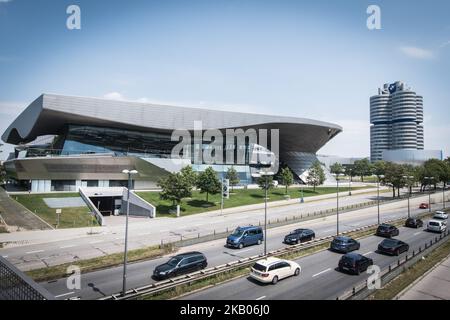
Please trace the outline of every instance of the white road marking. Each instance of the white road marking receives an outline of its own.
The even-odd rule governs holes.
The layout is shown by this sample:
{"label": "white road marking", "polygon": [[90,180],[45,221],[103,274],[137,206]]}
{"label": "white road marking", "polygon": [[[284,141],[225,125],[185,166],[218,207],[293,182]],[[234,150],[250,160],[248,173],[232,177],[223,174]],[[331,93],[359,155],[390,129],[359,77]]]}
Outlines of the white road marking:
{"label": "white road marking", "polygon": [[34,251],[26,252],[26,254],[31,254],[44,252],[44,250],[38,250]]}
{"label": "white road marking", "polygon": [[421,234],[423,232],[416,232],[415,234],[414,232],[414,236]]}
{"label": "white road marking", "polygon": [[56,297],[56,298],[64,296],[73,294],[74,293],[76,292],[69,292],[67,293],[66,293],[54,296]]}
{"label": "white road marking", "polygon": [[262,296],[256,299],[257,300],[261,300],[265,298],[266,298],[266,296]]}
{"label": "white road marking", "polygon": [[370,254],[374,252],[370,251],[368,252],[363,254],[363,256],[369,255]]}
{"label": "white road marking", "polygon": [[255,248],[249,248],[251,249],[239,250],[239,253],[247,252],[252,250]]}
{"label": "white road marking", "polygon": [[334,228],[332,229],[328,229],[323,231],[324,233],[336,230]]}
{"label": "white road marking", "polygon": [[59,248],[62,249],[63,249],[75,247],[75,245],[66,245],[68,246],[63,246]]}
{"label": "white road marking", "polygon": [[318,273],[313,275],[312,277],[315,277],[331,270],[331,268],[327,268],[329,269],[326,269]]}
{"label": "white road marking", "polygon": [[90,242],[90,244],[94,244],[103,242],[105,240],[96,240],[98,241],[94,241]]}
{"label": "white road marking", "polygon": [[9,257],[7,256],[9,255],[5,255],[1,257],[6,258]]}
{"label": "white road marking", "polygon": [[121,237],[116,237],[115,240],[120,240],[124,238]]}

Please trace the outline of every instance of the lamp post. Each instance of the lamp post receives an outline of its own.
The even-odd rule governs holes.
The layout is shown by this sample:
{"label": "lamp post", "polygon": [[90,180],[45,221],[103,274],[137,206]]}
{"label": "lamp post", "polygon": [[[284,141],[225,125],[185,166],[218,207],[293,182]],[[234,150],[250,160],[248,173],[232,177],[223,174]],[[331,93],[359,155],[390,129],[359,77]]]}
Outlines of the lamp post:
{"label": "lamp post", "polygon": [[337,209],[336,218],[336,234],[338,237],[339,233],[339,176],[343,175],[341,174],[343,173],[336,173],[332,175],[334,175],[336,179],[337,192],[336,193],[336,205],[337,203],[336,211]]}
{"label": "lamp post", "polygon": [[349,191],[348,195],[351,196],[352,195],[351,188],[352,180],[351,182],[351,177],[349,177]]}
{"label": "lamp post", "polygon": [[403,176],[403,178],[407,180],[408,192],[408,218],[410,218],[410,194],[411,182],[414,177],[412,176]]}
{"label": "lamp post", "polygon": [[[430,213],[431,211],[431,188],[430,188],[428,194],[429,198],[428,203],[428,207]],[[435,178],[427,176],[423,178],[428,181],[429,183],[430,181],[430,185],[431,187],[431,181]]]}
{"label": "lamp post", "polygon": [[265,205],[264,224],[264,256],[268,255],[267,254],[267,207],[268,187],[268,177],[274,175],[274,172],[268,171],[260,171],[257,173],[252,174],[252,176],[256,178],[264,177],[265,179],[265,183],[264,187],[265,191]]}
{"label": "lamp post", "polygon": [[128,233],[128,229],[129,205],[130,194],[131,182],[131,176],[139,173],[138,172],[137,170],[129,170],[125,169],[121,173],[128,175],[127,202],[126,217],[125,238],[124,257],[123,278],[123,286],[122,295],[125,296],[126,292],[126,287],[127,267],[127,255]]}
{"label": "lamp post", "polygon": [[302,183],[301,188],[301,196],[300,203],[304,203],[304,196],[303,189],[304,187]]}
{"label": "lamp post", "polygon": [[443,180],[443,185],[442,190],[443,188],[443,195],[442,193],[443,199],[443,209],[445,209],[445,183]]}
{"label": "lamp post", "polygon": [[375,175],[373,176],[377,177],[377,223],[379,226],[380,222],[380,195],[379,191],[380,187],[380,182],[384,177],[384,175]]}

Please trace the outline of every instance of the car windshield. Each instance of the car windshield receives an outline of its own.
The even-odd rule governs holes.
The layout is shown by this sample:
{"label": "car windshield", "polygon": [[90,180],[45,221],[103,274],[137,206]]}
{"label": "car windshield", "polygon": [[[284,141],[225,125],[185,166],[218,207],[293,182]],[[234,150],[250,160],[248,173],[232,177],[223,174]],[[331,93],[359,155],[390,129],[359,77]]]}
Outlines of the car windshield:
{"label": "car windshield", "polygon": [[435,222],[429,222],[429,225],[434,226],[439,226],[439,223]]}
{"label": "car windshield", "polygon": [[342,259],[345,262],[352,263],[357,259],[353,256],[343,256]]}
{"label": "car windshield", "polygon": [[290,233],[291,234],[298,234],[302,233],[303,229],[297,229],[299,230],[295,230]]}
{"label": "car windshield", "polygon": [[264,272],[266,271],[266,266],[260,265],[262,264],[255,263],[253,267],[256,270]]}
{"label": "car windshield", "polygon": [[174,257],[170,259],[167,263],[168,265],[172,266],[176,266],[182,259],[181,257]]}
{"label": "car windshield", "polygon": [[395,240],[387,239],[383,241],[382,244],[383,246],[388,247],[393,247],[397,245],[397,241]]}
{"label": "car windshield", "polygon": [[333,241],[338,244],[346,244],[348,241],[345,239],[341,239],[335,238]]}
{"label": "car windshield", "polygon": [[245,232],[241,229],[236,229],[232,234],[232,236],[238,237],[243,236],[241,235]]}

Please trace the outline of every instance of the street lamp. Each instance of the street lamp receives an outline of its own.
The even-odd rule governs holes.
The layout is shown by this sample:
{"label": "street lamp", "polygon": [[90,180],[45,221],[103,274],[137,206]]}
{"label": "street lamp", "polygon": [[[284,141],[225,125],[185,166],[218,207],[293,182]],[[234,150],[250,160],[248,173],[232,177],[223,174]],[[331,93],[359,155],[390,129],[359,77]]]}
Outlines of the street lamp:
{"label": "street lamp", "polygon": [[[428,192],[429,198],[428,204],[429,210],[430,213],[431,211],[431,186],[429,189],[429,194]],[[424,176],[424,179],[430,182],[430,187],[431,185],[431,181],[435,178],[433,177],[426,176],[425,178]]]}
{"label": "street lamp", "polygon": [[301,187],[301,196],[300,203],[304,203],[304,194],[303,189],[304,187],[302,182]]}
{"label": "street lamp", "polygon": [[351,196],[352,195],[351,188],[352,180],[351,182],[351,177],[349,177],[349,191],[348,195]]}
{"label": "street lamp", "polygon": [[407,180],[408,192],[408,218],[410,218],[410,197],[411,193],[410,190],[411,186],[411,182],[414,177],[412,176],[405,176],[407,175],[403,176],[403,178]]}
{"label": "street lamp", "polygon": [[373,176],[377,177],[377,222],[378,226],[380,223],[380,194],[379,191],[381,178],[382,180],[384,177],[384,175],[375,175]]}
{"label": "street lamp", "polygon": [[274,175],[274,172],[268,171],[260,171],[256,173],[253,173],[252,176],[256,178],[265,177],[265,185],[264,190],[265,188],[265,206],[264,225],[264,256],[268,255],[267,254],[267,207],[268,187],[268,177]]}
{"label": "street lamp", "polygon": [[442,197],[443,195],[443,209],[445,209],[445,183],[443,180],[443,186],[442,188],[443,192]]}
{"label": "street lamp", "polygon": [[336,219],[337,219],[336,222],[337,222],[336,229],[337,230],[336,233],[337,237],[339,234],[339,176],[344,175],[341,173],[336,173],[332,175],[335,176],[336,180],[337,191],[336,194],[337,208]]}
{"label": "street lamp", "polygon": [[121,173],[128,175],[127,205],[126,216],[125,238],[124,258],[123,277],[123,286],[122,295],[125,296],[126,292],[126,287],[127,267],[127,256],[128,234],[128,225],[129,209],[130,205],[129,205],[131,182],[131,176],[134,175],[138,174],[138,170],[129,170],[125,169]]}

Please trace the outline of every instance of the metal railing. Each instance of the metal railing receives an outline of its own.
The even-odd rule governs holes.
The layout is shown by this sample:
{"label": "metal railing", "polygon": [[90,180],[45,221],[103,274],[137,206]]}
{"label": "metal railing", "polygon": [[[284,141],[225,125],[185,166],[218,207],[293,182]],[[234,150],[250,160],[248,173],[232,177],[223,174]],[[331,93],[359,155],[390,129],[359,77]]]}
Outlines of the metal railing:
{"label": "metal railing", "polygon": [[[405,257],[399,259],[394,263],[389,265],[382,270],[380,274],[381,286],[384,286],[410,267],[432,251],[439,245],[445,243],[450,233],[447,229],[446,231],[428,241],[424,242],[424,244],[420,246],[418,250],[413,250],[412,253],[407,253]],[[363,300],[375,292],[375,289],[369,289],[368,284],[368,279],[359,283],[341,295],[337,297],[337,300]]]}
{"label": "metal railing", "polygon": [[56,298],[25,274],[10,263],[7,260],[0,256],[0,300],[53,300]]}
{"label": "metal railing", "polygon": [[[144,286],[128,290],[125,295],[119,293],[100,298],[99,300],[119,300],[134,299],[140,296],[147,295],[154,295],[169,290],[181,285],[188,285],[194,282],[220,274],[248,267],[265,256],[260,254],[227,263],[180,276],[157,282]],[[282,256],[299,252],[305,250],[330,242],[335,237],[334,236],[328,236],[310,241],[289,246],[268,252],[266,256]],[[343,232],[339,234],[344,235],[355,232],[369,230],[367,229],[375,228],[379,224],[372,224]],[[387,223],[401,220],[402,219],[397,219],[385,221]]]}

